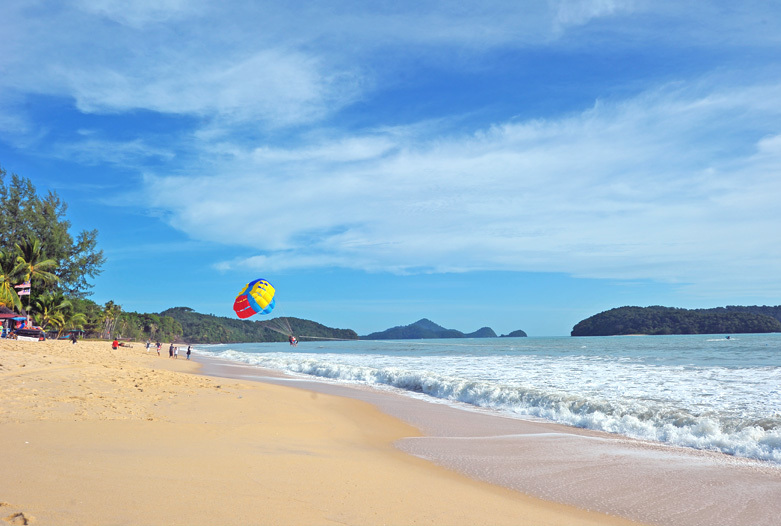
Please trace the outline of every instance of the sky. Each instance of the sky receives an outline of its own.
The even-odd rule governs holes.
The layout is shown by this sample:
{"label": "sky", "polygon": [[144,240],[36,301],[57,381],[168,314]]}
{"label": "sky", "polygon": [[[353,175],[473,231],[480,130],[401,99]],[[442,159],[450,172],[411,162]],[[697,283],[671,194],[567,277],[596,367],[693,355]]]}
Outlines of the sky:
{"label": "sky", "polygon": [[488,325],[501,335],[521,328],[531,336],[566,336],[578,321],[607,309],[627,305],[696,308],[781,303],[781,5],[771,2],[630,0],[330,1],[93,0],[0,2],[0,167],[32,180],[40,193],[55,190],[67,204],[73,234],[95,228],[107,262],[94,282],[92,300],[118,302],[126,311],[157,312],[180,305],[220,316],[233,316],[232,301],[245,283],[263,277],[277,287],[276,315],[299,317],[364,334],[426,319],[467,333]]}

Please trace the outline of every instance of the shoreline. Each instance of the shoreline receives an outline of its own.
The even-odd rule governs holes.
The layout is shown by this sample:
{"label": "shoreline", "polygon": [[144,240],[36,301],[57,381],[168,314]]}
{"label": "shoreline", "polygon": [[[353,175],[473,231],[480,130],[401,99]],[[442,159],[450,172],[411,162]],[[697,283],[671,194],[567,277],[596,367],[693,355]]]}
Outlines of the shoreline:
{"label": "shoreline", "polygon": [[109,343],[82,341],[74,345],[66,341],[26,342],[0,340],[0,416],[4,474],[0,487],[0,520],[13,524],[294,524],[524,524],[623,525],[631,521],[540,499],[456,473],[393,447],[399,440],[424,438],[415,427],[387,414],[367,401],[265,382],[206,376],[198,362],[147,353],[142,344],[112,350]]}
{"label": "shoreline", "polygon": [[395,444],[399,449],[471,477],[537,497],[651,524],[692,525],[704,524],[743,525],[775,525],[781,513],[781,468],[761,461],[734,457],[720,453],[633,439],[609,433],[576,428],[560,424],[514,418],[482,409],[459,408],[449,404],[435,403],[382,390],[290,376],[249,365],[197,355],[197,359],[204,362],[204,373],[221,377],[239,378],[287,386],[367,401],[384,412],[421,430],[423,436],[404,438]]}

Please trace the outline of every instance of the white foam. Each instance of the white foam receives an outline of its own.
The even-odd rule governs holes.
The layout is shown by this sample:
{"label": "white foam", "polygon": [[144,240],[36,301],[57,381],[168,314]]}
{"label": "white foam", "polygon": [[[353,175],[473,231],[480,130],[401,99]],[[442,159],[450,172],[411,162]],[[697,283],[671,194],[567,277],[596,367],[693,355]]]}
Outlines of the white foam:
{"label": "white foam", "polygon": [[670,364],[648,363],[630,356],[578,355],[547,356],[474,352],[470,354],[397,352],[341,353],[270,352],[267,346],[263,352],[244,352],[237,346],[233,349],[212,349],[222,358],[291,373],[309,375],[334,381],[389,387],[445,401],[464,403],[516,415],[531,416],[578,427],[615,433],[631,437],[714,451],[781,464],[781,408],[780,404],[781,368],[766,366],[742,368],[685,363],[685,359],[670,359]]}

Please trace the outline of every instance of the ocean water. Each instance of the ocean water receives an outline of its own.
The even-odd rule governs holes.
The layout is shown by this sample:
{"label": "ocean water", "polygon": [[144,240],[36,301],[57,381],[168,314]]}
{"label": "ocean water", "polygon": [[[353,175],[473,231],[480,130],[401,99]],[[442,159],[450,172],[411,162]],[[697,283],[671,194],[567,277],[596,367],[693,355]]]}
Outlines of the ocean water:
{"label": "ocean water", "polygon": [[441,403],[467,404],[521,418],[533,418],[686,447],[715,451],[781,465],[781,334],[762,335],[717,335],[468,339],[446,340],[361,341],[303,342],[296,347],[278,343],[198,345],[197,353],[330,382],[367,385]]}

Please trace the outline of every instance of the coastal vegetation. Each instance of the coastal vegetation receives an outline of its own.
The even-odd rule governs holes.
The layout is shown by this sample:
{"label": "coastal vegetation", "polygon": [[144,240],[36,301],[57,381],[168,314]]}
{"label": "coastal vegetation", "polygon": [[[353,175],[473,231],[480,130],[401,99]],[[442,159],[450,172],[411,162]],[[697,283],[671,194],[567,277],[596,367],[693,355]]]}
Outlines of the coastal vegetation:
{"label": "coastal vegetation", "polygon": [[0,247],[5,253],[4,258],[12,257],[17,262],[22,262],[16,270],[20,279],[32,280],[33,295],[58,290],[70,297],[82,298],[88,296],[92,285],[88,280],[100,274],[105,259],[101,250],[97,249],[97,230],[85,230],[78,233],[75,238],[70,234],[71,224],[66,218],[67,205],[55,192],[50,191],[44,196],[39,195],[31,181],[15,174],[6,182],[6,171],[0,167]]}
{"label": "coastal vegetation", "polygon": [[571,332],[571,336],[603,336],[641,334],[649,335],[758,333],[781,332],[781,306],[773,307],[739,307],[735,306],[709,309],[686,309],[657,306],[645,307],[626,306],[602,312],[579,322]]}
{"label": "coastal vegetation", "polygon": [[97,230],[85,230],[73,237],[70,232],[72,224],[66,218],[67,204],[53,191],[40,196],[30,180],[14,174],[6,181],[7,172],[0,166],[0,309],[29,318],[36,324],[59,335],[70,329],[83,330],[89,318],[77,301],[89,295],[92,285],[88,280],[100,274],[105,259],[102,252],[97,249]]}

